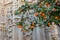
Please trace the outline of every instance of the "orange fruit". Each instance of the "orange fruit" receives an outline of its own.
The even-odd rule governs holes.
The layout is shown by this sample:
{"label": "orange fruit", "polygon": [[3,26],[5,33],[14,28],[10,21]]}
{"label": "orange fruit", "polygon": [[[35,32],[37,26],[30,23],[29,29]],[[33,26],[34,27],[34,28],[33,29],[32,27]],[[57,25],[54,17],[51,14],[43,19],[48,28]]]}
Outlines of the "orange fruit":
{"label": "orange fruit", "polygon": [[41,13],[41,16],[44,17],[46,15],[43,13]]}
{"label": "orange fruit", "polygon": [[58,1],[59,0],[55,0],[56,4]]}
{"label": "orange fruit", "polygon": [[47,7],[50,7],[50,5],[49,3]]}
{"label": "orange fruit", "polygon": [[56,11],[56,8],[51,9],[54,11]]}
{"label": "orange fruit", "polygon": [[34,26],[30,26],[30,28],[34,28]]}
{"label": "orange fruit", "polygon": [[50,4],[47,2],[44,4],[48,7],[50,7]]}
{"label": "orange fruit", "polygon": [[40,14],[44,13],[42,12],[38,13]]}
{"label": "orange fruit", "polygon": [[34,16],[38,16],[38,13],[35,13]]}
{"label": "orange fruit", "polygon": [[23,26],[22,25],[18,25],[18,28],[23,28]]}
{"label": "orange fruit", "polygon": [[58,19],[58,16],[55,16],[55,19]]}
{"label": "orange fruit", "polygon": [[44,12],[40,12],[39,14],[44,17],[45,16]]}
{"label": "orange fruit", "polygon": [[51,25],[49,21],[47,25],[50,26]]}
{"label": "orange fruit", "polygon": [[46,18],[48,17],[44,16],[44,20],[48,19]]}
{"label": "orange fruit", "polygon": [[41,7],[42,5],[40,2],[39,6]]}

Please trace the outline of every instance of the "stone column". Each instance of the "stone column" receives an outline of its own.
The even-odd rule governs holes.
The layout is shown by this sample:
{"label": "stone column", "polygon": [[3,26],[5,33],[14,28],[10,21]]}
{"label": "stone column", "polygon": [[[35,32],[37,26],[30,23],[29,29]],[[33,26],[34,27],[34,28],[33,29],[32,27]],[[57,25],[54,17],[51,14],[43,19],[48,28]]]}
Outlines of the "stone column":
{"label": "stone column", "polygon": [[42,40],[46,40],[45,35],[45,34],[44,30],[45,32],[44,27],[41,27],[40,29],[40,33],[41,37],[40,35],[41,39]]}
{"label": "stone column", "polygon": [[49,27],[45,27],[45,36],[46,40],[51,40],[51,34],[49,29],[51,29]]}
{"label": "stone column", "polygon": [[36,28],[33,29],[32,38],[34,40],[36,40]]}
{"label": "stone column", "polygon": [[33,31],[33,40],[41,40],[41,38],[40,35],[41,37],[40,33],[40,29],[38,25],[39,24],[37,24]]}
{"label": "stone column", "polygon": [[33,40],[46,40],[45,35],[45,33],[44,30],[45,32],[44,28],[40,27],[35,27],[33,30]]}
{"label": "stone column", "polygon": [[22,30],[21,32],[22,28],[18,28],[18,40],[23,40],[23,33]]}

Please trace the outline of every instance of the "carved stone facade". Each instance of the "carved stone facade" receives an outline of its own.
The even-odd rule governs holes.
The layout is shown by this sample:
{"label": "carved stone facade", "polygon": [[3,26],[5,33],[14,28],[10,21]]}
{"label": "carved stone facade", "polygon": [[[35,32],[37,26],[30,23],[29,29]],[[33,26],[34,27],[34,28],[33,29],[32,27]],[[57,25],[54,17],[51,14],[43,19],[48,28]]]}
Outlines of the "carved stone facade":
{"label": "carved stone facade", "polygon": [[[21,0],[0,0],[0,25],[2,25],[2,28],[0,27],[0,40],[45,40],[47,38],[45,37],[46,34],[44,33],[45,31],[44,31],[45,29],[44,28],[39,29],[38,27],[37,28],[34,28],[33,32],[32,31],[21,32],[21,29],[18,28],[15,23],[17,22],[17,19],[19,19],[21,17],[15,16],[14,12],[19,6],[24,5],[24,2],[21,2]],[[38,1],[37,0],[33,0],[33,3]],[[32,0],[26,0],[32,2]],[[3,30],[3,29],[6,29],[6,30]],[[47,36],[48,37],[49,35]],[[4,33],[4,35],[3,34]],[[49,40],[47,39],[47,40]],[[47,31],[46,31],[47,32]],[[49,34],[49,33],[48,33]],[[51,37],[51,36],[50,37]],[[50,40],[51,40],[51,39]]]}

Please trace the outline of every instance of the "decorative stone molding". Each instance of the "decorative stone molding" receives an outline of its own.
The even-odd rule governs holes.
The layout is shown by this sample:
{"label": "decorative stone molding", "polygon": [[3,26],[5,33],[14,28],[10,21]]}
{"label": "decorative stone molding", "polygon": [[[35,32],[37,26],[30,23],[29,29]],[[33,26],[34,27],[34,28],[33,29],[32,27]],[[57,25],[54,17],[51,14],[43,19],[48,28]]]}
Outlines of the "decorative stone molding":
{"label": "decorative stone molding", "polygon": [[23,34],[24,38],[23,36],[24,40],[32,40],[32,31],[30,30],[26,30],[28,31],[24,31]]}
{"label": "decorative stone molding", "polygon": [[51,30],[51,34],[52,40],[58,40],[58,31],[57,26],[53,21],[50,29]]}

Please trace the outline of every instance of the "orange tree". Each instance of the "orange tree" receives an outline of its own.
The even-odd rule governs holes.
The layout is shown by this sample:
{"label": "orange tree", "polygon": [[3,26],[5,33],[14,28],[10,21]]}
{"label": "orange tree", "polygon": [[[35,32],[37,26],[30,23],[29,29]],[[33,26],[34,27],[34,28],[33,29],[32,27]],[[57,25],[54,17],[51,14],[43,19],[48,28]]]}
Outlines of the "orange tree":
{"label": "orange tree", "polygon": [[[15,15],[22,15],[20,21],[16,23],[22,27],[20,28],[27,29],[32,29],[38,24],[40,28],[43,23],[45,26],[50,26],[52,22],[55,22],[55,24],[59,24],[60,22],[60,4],[58,0],[43,0],[45,1],[40,2],[42,1],[36,2],[38,3],[28,4],[29,3],[25,1],[25,5],[23,5],[20,7],[15,11]],[[25,21],[27,20],[28,20],[26,24]],[[25,27],[28,26],[30,27]],[[29,22],[29,23],[28,24],[28,22]]]}

